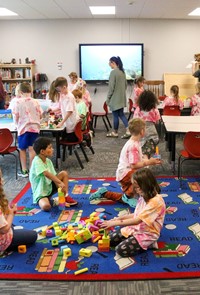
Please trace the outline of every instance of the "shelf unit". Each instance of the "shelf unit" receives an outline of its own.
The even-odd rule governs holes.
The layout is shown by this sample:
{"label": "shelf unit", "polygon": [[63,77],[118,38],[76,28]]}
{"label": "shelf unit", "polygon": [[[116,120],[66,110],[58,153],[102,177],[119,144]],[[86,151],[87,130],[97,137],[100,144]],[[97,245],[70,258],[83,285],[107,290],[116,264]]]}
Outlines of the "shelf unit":
{"label": "shelf unit", "polygon": [[18,83],[25,82],[29,82],[31,85],[33,91],[34,89],[34,83],[33,83],[35,71],[35,65],[33,64],[0,64],[0,74],[2,77],[2,79],[5,89],[9,95],[12,93],[12,89],[15,88]]}

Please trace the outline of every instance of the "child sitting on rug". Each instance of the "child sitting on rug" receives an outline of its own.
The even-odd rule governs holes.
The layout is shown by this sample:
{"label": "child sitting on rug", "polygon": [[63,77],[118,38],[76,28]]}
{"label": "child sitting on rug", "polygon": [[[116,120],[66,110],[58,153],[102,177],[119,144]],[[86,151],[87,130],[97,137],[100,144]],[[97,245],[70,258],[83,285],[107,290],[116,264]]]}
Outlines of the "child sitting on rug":
{"label": "child sitting on rug", "polygon": [[35,243],[37,239],[37,232],[33,230],[18,229],[14,229],[12,225],[12,224],[17,208],[16,204],[9,205],[8,201],[5,194],[3,187],[3,180],[1,170],[0,171],[0,252],[17,250],[19,245],[24,245],[28,246]]}
{"label": "child sitting on rug", "polygon": [[107,229],[111,227],[120,226],[124,226],[118,230],[110,233],[110,246],[113,247],[114,246],[117,253],[118,254],[123,257],[128,257],[133,256],[149,248],[157,248],[157,241],[160,235],[161,230],[163,226],[165,215],[166,208],[165,203],[160,193],[160,188],[155,178],[150,169],[146,168],[137,171],[133,174],[132,178],[132,182],[135,190],[139,195],[138,203],[133,214],[130,214],[115,218],[107,221],[103,221],[101,225],[102,228]]}
{"label": "child sitting on rug", "polygon": [[65,197],[66,205],[76,205],[77,201],[73,200],[68,194],[68,175],[67,171],[62,171],[57,174],[54,168],[52,161],[47,157],[51,157],[53,154],[53,149],[50,138],[39,137],[34,143],[33,147],[36,154],[35,158],[33,160],[30,172],[30,180],[31,186],[33,193],[33,203],[38,203],[41,209],[48,212],[51,208],[51,203],[50,197],[57,192],[58,188],[60,187],[64,193]]}
{"label": "child sitting on rug", "polygon": [[116,173],[116,180],[120,182],[122,191],[124,193],[112,192],[108,191],[105,187],[100,188],[99,190],[94,193],[90,195],[89,199],[91,200],[101,198],[101,197],[113,200],[114,201],[118,201],[129,204],[131,207],[135,207],[137,203],[137,200],[135,195],[135,191],[132,184],[131,179],[132,174],[138,169],[147,166],[161,164],[161,160],[155,158],[145,159],[142,154],[141,145],[140,141],[144,137],[145,133],[145,120],[138,118],[129,121],[129,130],[131,134],[131,138],[125,144],[121,151],[118,167]]}

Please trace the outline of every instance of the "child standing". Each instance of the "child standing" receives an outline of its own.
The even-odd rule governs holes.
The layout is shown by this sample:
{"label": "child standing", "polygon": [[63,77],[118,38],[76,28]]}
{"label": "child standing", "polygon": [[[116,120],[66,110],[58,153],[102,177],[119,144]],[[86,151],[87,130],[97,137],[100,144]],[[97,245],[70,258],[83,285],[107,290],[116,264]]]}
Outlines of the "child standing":
{"label": "child standing", "polygon": [[80,118],[82,121],[82,130],[85,130],[86,129],[86,125],[87,115],[88,110],[86,105],[82,98],[82,92],[80,90],[76,89],[72,91],[73,96],[74,95],[76,102],[76,107],[77,113],[78,113]]}
{"label": "child standing", "polygon": [[54,168],[52,161],[47,157],[51,157],[53,154],[53,148],[50,139],[42,137],[39,137],[34,143],[33,147],[36,154],[31,166],[30,175],[30,180],[31,186],[33,193],[33,203],[38,203],[41,209],[45,211],[49,211],[51,209],[51,205],[50,198],[53,194],[57,192],[59,186],[65,195],[65,200],[68,205],[76,205],[77,201],[73,200],[68,194],[68,175],[66,171],[62,171],[57,174]]}
{"label": "child standing", "polygon": [[191,115],[194,116],[200,116],[200,82],[198,82],[198,84],[197,82],[195,86],[196,90],[196,94],[192,96],[190,104],[191,108],[192,107],[191,111]]}
{"label": "child standing", "polygon": [[158,108],[157,110],[158,101],[155,95],[152,91],[148,90],[144,90],[140,95],[138,99],[138,105],[135,110],[134,114],[134,118],[142,118],[146,123],[146,131],[141,143],[142,147],[142,152],[150,157],[153,154],[155,154],[155,147],[158,143],[159,141],[159,137],[155,125],[158,124],[161,118],[160,115]]}
{"label": "child standing", "polygon": [[61,111],[62,117],[62,121],[56,126],[59,128],[63,126],[65,126],[66,130],[67,131],[63,132],[63,137],[72,142],[77,140],[76,136],[74,132],[75,127],[80,118],[76,110],[76,104],[75,99],[72,93],[68,91],[68,83],[65,77],[58,77],[55,81],[55,82],[54,86],[56,90],[60,95],[59,104],[59,108]]}
{"label": "child standing", "polygon": [[163,102],[163,109],[166,106],[179,106],[180,110],[182,110],[184,106],[184,104],[179,97],[179,87],[177,85],[173,85],[172,87],[171,85],[170,92],[170,96],[166,97]]}
{"label": "child standing", "polygon": [[135,83],[136,83],[133,89],[133,93],[131,98],[133,101],[133,106],[135,109],[138,105],[138,99],[140,95],[144,90],[144,86],[145,78],[141,76],[142,77],[139,77],[137,78]]}
{"label": "child standing", "polygon": [[152,172],[148,168],[144,168],[139,170],[133,174],[132,179],[133,185],[135,190],[139,195],[138,203],[133,214],[130,214],[105,221],[100,226],[105,229],[116,226],[121,226],[122,228],[116,231],[110,233],[110,246],[114,246],[117,254],[123,257],[128,257],[133,256],[137,254],[150,248],[156,248],[157,241],[160,235],[161,230],[163,226],[165,215],[166,208],[165,203],[160,193],[160,188]]}
{"label": "child standing", "polygon": [[91,200],[102,197],[116,201],[118,201],[129,204],[131,207],[135,207],[137,202],[135,198],[135,191],[131,179],[132,174],[138,169],[147,166],[161,164],[161,160],[154,158],[144,159],[142,153],[140,140],[144,137],[145,131],[145,121],[139,118],[129,120],[129,130],[131,134],[131,137],[126,143],[122,149],[120,155],[118,167],[116,173],[116,180],[120,182],[123,193],[113,192],[108,191],[105,187],[100,188],[99,190],[92,194],[91,194],[89,199]]}
{"label": "child standing", "polygon": [[29,156],[29,169],[33,160],[35,153],[32,146],[35,140],[38,136],[40,131],[40,121],[42,117],[43,112],[37,100],[33,99],[31,96],[31,86],[28,82],[24,82],[20,84],[19,89],[21,96],[15,102],[12,107],[12,111],[14,122],[17,127],[18,135],[18,143],[20,151],[20,158],[22,170],[18,175],[24,177],[28,177],[27,160],[26,155],[26,151],[28,148]]}
{"label": "child standing", "polygon": [[0,171],[0,252],[17,250],[18,245],[29,245],[34,244],[37,239],[37,235],[36,231],[32,230],[18,229],[13,229],[12,224],[17,208],[16,204],[9,205],[5,193],[3,189],[3,180],[1,170]]}

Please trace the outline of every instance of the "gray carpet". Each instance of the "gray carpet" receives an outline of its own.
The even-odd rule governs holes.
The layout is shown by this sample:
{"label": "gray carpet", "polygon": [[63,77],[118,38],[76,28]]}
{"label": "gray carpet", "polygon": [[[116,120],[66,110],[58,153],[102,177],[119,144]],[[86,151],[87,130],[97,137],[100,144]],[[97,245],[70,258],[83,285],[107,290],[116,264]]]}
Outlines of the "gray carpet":
{"label": "gray carpet", "polygon": [[[200,279],[198,279],[164,280],[135,281],[103,282],[70,282],[32,281],[0,281],[0,292],[4,295],[12,294],[20,295],[45,294],[52,295],[56,294],[81,295],[119,295],[117,294],[130,295],[138,294],[145,295],[177,294],[176,295],[200,294]],[[97,124],[93,145],[95,152],[93,156],[88,148],[87,152],[90,161],[87,164],[82,157],[85,168],[82,170],[79,166],[77,161],[74,155],[68,157],[65,162],[61,162],[61,169],[66,169],[71,177],[114,177],[118,162],[119,154],[125,140],[120,138],[115,139],[111,138],[106,138],[106,130],[100,118]],[[3,173],[5,185],[5,190],[9,199],[13,199],[21,190],[28,181],[28,179],[19,178],[17,181],[15,178],[15,167],[13,157],[10,156],[0,157],[0,166]],[[160,153],[163,161],[163,165],[152,168],[156,175],[172,175],[171,166],[169,162],[169,154],[166,150],[165,143],[162,139],[159,144]],[[200,162],[196,161],[184,164],[184,175],[200,175]],[[177,157],[179,151],[182,147],[182,142],[183,136],[177,137]],[[124,127],[120,124],[120,136],[123,135]]]}

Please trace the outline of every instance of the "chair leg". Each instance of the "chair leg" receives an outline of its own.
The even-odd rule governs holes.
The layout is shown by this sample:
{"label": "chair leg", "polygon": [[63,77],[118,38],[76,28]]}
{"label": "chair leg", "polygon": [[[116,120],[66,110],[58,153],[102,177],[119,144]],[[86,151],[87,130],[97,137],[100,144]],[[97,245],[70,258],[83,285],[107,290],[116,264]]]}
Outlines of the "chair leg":
{"label": "chair leg", "polygon": [[82,152],[84,156],[86,161],[89,162],[89,160],[86,153],[84,148],[82,144],[83,143],[80,143],[80,147]]}
{"label": "chair leg", "polygon": [[94,130],[96,128],[98,116],[94,116]]}
{"label": "chair leg", "polygon": [[110,128],[112,128],[112,126],[109,119],[107,115],[105,116],[107,121]]}
{"label": "chair leg", "polygon": [[129,121],[132,115],[132,112],[130,112],[128,117],[128,121]]}
{"label": "chair leg", "polygon": [[92,154],[95,154],[94,150],[92,146],[90,146],[89,149],[91,150]]}
{"label": "chair leg", "polygon": [[66,153],[66,147],[67,146],[63,145],[63,154],[62,161],[64,162],[65,161]]}
{"label": "chair leg", "polygon": [[78,161],[81,168],[84,169],[84,167],[79,156],[77,151],[75,147],[74,149],[74,153]]}
{"label": "chair leg", "polygon": [[109,129],[105,120],[104,116],[102,116],[102,119],[107,130],[108,133]]}
{"label": "chair leg", "polygon": [[17,156],[13,153],[9,153],[9,155],[11,155],[15,157],[15,161],[16,167],[15,169],[16,179],[18,179],[17,170],[18,172],[18,160]]}

